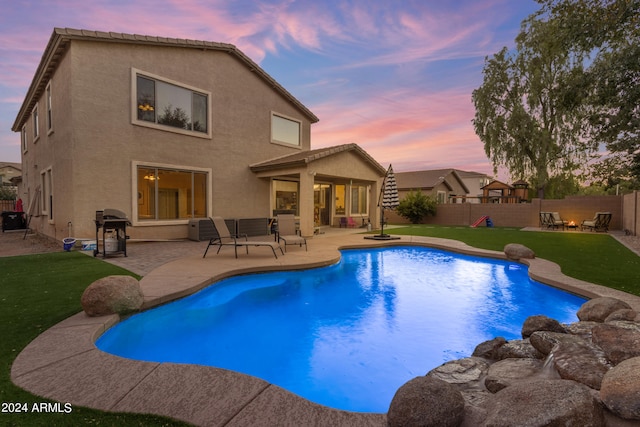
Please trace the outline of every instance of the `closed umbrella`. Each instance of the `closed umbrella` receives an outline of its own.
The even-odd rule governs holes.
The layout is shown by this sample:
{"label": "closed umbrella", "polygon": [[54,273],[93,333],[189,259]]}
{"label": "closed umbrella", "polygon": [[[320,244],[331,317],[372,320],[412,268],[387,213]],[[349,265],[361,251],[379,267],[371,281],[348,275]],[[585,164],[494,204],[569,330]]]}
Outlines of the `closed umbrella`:
{"label": "closed umbrella", "polygon": [[392,239],[399,239],[399,237],[393,237],[387,234],[384,234],[384,222],[385,224],[384,213],[384,209],[395,209],[399,204],[398,193],[397,186],[392,166],[390,165],[385,175],[382,186],[378,205],[381,209],[381,231],[379,235],[369,236],[364,238],[389,240]]}

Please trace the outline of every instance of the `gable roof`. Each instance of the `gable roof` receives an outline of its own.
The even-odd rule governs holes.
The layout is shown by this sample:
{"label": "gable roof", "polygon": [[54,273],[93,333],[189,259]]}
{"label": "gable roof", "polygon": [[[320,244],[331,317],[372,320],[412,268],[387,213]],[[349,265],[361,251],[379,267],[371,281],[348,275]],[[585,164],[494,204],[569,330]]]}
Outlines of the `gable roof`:
{"label": "gable roof", "polygon": [[502,189],[510,189],[514,188],[510,185],[506,183],[502,182],[498,180],[492,180],[490,183],[480,188],[483,189],[489,190]]}
{"label": "gable roof", "polygon": [[22,164],[21,163],[7,162],[0,162],[0,169],[8,168],[12,168],[20,172],[21,172],[22,168]]}
{"label": "gable roof", "polygon": [[42,94],[48,82],[55,71],[61,58],[71,42],[77,40],[119,43],[146,45],[178,47],[191,49],[221,51],[226,52],[235,57],[249,69],[285,98],[299,109],[314,123],[320,121],[315,115],[257,64],[232,44],[195,40],[110,32],[104,32],[55,27],[51,36],[12,128],[15,132],[19,131],[27,119],[34,106]]}
{"label": "gable roof", "polygon": [[426,189],[432,189],[441,183],[444,183],[451,191],[453,188],[447,180],[450,176],[459,182],[464,191],[468,193],[469,191],[459,174],[455,169],[450,168],[448,169],[441,169],[406,172],[396,172],[395,176],[398,189],[403,190]]}
{"label": "gable roof", "polygon": [[384,176],[387,170],[365,151],[355,143],[341,145],[299,152],[293,154],[287,155],[261,162],[250,165],[250,169],[254,172],[257,172],[278,169],[285,167],[302,166],[311,163],[314,161],[344,152],[353,152],[361,157],[380,173],[380,176]]}

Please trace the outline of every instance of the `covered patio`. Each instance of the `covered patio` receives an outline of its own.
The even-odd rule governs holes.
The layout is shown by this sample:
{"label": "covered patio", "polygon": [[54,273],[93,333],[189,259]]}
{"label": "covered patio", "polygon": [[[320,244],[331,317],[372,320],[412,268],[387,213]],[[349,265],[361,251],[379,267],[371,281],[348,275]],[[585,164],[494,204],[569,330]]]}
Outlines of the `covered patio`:
{"label": "covered patio", "polygon": [[338,227],[341,223],[359,227],[365,226],[370,222],[374,228],[379,224],[379,213],[377,207],[381,181],[387,170],[355,143],[301,152],[250,165],[250,169],[260,178],[270,181],[270,215],[275,216],[284,213],[294,214],[299,220],[299,226],[302,236],[311,237],[319,227],[326,226]]}

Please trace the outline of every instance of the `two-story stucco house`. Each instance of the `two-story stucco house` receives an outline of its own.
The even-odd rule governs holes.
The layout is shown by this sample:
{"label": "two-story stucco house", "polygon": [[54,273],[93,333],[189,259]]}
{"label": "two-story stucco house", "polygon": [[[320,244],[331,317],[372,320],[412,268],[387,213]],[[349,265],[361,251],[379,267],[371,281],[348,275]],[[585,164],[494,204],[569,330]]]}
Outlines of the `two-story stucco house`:
{"label": "two-story stucco house", "polygon": [[319,118],[234,45],[212,42],[55,28],[12,128],[21,134],[22,180],[20,195],[32,214],[30,228],[61,240],[70,233],[78,238],[95,236],[96,211],[111,207],[125,212],[133,225],[126,230],[132,239],[186,238],[190,219],[217,216],[228,218],[272,217],[279,212],[292,212],[299,217],[302,234],[311,236],[316,226],[337,224],[341,216],[370,216],[373,224],[377,223],[376,199],[384,168],[355,143],[311,151],[310,128]]}

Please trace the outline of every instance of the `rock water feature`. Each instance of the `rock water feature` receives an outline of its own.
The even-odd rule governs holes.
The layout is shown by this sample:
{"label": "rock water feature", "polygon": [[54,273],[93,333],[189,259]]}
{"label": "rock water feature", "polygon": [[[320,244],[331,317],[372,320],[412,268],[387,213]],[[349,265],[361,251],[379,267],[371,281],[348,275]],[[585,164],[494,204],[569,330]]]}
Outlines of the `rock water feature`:
{"label": "rock water feature", "polygon": [[387,417],[389,426],[544,426],[617,427],[640,426],[640,315],[624,302],[613,298],[594,298],[584,304],[577,313],[579,321],[566,326],[545,316],[533,316],[527,319],[522,329],[522,340],[507,341],[499,337],[478,345],[471,357],[448,362],[433,370],[404,384],[396,393],[390,405]]}

